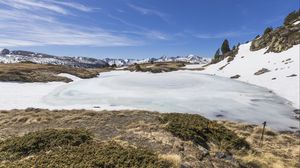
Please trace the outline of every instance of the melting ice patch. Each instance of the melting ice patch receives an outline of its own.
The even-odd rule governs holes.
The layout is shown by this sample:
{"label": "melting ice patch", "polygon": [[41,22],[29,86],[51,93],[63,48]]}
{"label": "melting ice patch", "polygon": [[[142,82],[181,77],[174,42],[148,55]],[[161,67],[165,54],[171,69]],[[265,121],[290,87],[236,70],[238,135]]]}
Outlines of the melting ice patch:
{"label": "melting ice patch", "polygon": [[98,78],[77,81],[69,84],[57,87],[51,92],[43,97],[42,103],[49,108],[85,108],[100,107],[103,109],[139,109],[164,112],[178,112],[199,114],[212,119],[220,119],[220,118],[238,121],[244,121],[257,124],[267,121],[268,125],[275,129],[282,130],[292,127],[299,128],[299,122],[295,120],[292,113],[293,109],[290,105],[288,101],[276,95],[270,91],[264,88],[230,79],[207,75],[189,71],[179,71],[175,72],[154,74],[122,71],[102,73]]}

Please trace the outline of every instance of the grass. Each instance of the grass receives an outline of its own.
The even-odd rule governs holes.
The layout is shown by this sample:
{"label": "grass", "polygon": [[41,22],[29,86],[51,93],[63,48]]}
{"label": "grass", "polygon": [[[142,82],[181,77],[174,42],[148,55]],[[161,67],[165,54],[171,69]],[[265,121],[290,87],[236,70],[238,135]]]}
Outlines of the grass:
{"label": "grass", "polygon": [[87,132],[79,129],[73,130],[63,130],[47,129],[42,131],[34,132],[29,133],[21,137],[16,137],[8,139],[0,143],[0,160],[6,160],[15,159],[38,153],[53,148],[66,145],[69,146],[78,146],[83,143],[85,143],[91,140],[91,135]]}
{"label": "grass", "polygon": [[67,73],[78,77],[83,79],[96,77],[99,73],[97,70],[71,67],[59,65],[47,65],[43,64],[25,63],[16,63],[14,64],[0,64],[0,81],[6,81],[27,82],[43,82],[56,81],[71,82],[72,80],[66,77],[58,76],[56,75],[62,73]]}
{"label": "grass", "polygon": [[241,155],[237,155],[237,158],[247,165],[253,165],[253,167],[274,168],[295,168],[300,166],[300,140],[299,136],[293,133],[285,132],[287,133],[273,132],[272,130],[266,129],[264,137],[263,146],[259,145],[261,144],[260,138],[262,131],[262,127],[252,125],[248,125],[240,124],[232,122],[224,121],[219,121],[219,123],[225,126],[229,129],[233,131],[242,138],[243,136],[250,145],[251,143],[251,150],[248,151],[247,154]]}
{"label": "grass", "polygon": [[102,142],[92,139],[91,134],[81,129],[61,130],[50,129],[48,130],[39,131],[27,134],[21,137],[14,137],[1,142],[0,149],[1,162],[9,160],[9,162],[4,162],[3,167],[31,167],[36,164],[40,167],[105,167],[110,168],[133,167],[131,168],[153,167],[162,168],[173,167],[172,163],[160,158],[157,154],[145,149],[132,147],[133,146],[123,146],[114,141]]}
{"label": "grass", "polygon": [[185,63],[181,62],[164,62],[162,63],[156,62],[154,63],[146,63],[140,64],[130,65],[127,69],[131,71],[146,72],[156,73],[167,72],[175,71],[183,69],[183,68],[185,65]]}
{"label": "grass", "polygon": [[[157,113],[138,110],[110,111],[75,110],[53,110],[28,108],[24,110],[0,111],[0,167],[31,167],[35,164],[41,167],[73,167],[81,165],[77,167],[104,167],[101,163],[118,163],[118,167],[159,167],[166,164],[175,167],[210,167],[213,163],[214,167],[237,167],[241,165],[247,167],[274,167],[283,168],[288,167],[295,168],[300,166],[300,138],[296,133],[288,133],[274,132],[267,128],[265,132],[263,147],[260,147],[260,137],[262,130],[261,126],[249,125],[226,121],[211,121],[198,115]],[[220,159],[216,155],[217,151],[233,155],[233,160]],[[83,141],[81,135],[88,137]],[[134,164],[129,166],[125,160]],[[86,128],[87,132],[77,128]],[[200,147],[206,145],[207,149]],[[70,138],[65,138],[66,133]],[[251,148],[247,150],[250,144]],[[104,165],[108,167],[113,165]]]}
{"label": "grass", "polygon": [[250,147],[248,143],[243,139],[239,137],[233,132],[229,130],[223,126],[213,121],[211,121],[199,115],[184,114],[176,113],[169,113],[167,114],[163,114],[162,116],[161,122],[167,124],[165,129],[170,132],[174,135],[184,140],[192,141],[197,144],[209,149],[209,144],[212,143],[217,145],[218,149],[226,151],[232,150],[249,149]]}

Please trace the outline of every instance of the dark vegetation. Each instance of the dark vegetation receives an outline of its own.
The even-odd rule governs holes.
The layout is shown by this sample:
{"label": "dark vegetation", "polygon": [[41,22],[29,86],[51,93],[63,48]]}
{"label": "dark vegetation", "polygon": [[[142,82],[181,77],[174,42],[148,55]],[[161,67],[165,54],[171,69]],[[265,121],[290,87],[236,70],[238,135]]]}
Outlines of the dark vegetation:
{"label": "dark vegetation", "polygon": [[[89,132],[77,129],[65,130],[48,129],[48,130],[41,131],[30,133],[20,137],[10,138],[0,143],[0,161],[6,160],[10,160],[10,163],[4,164],[8,167],[30,167],[34,165],[41,167],[105,167],[109,168],[128,167],[159,167],[164,168],[171,167],[172,164],[164,160],[158,158],[158,155],[153,153],[149,150],[131,147],[132,146],[123,146],[113,141],[105,142],[98,142],[93,140]],[[36,154],[28,159],[22,159],[31,154]]]}
{"label": "dark vegetation", "polygon": [[299,21],[300,14],[300,10],[296,11],[294,11],[289,14],[284,20],[284,25],[288,25],[293,23],[294,22],[298,19]]}
{"label": "dark vegetation", "polygon": [[227,129],[223,126],[213,121],[211,121],[201,116],[197,115],[186,114],[174,113],[167,114],[163,114],[161,120],[163,123],[167,123],[166,129],[174,135],[185,140],[189,140],[208,149],[210,143],[216,144],[220,150],[226,150],[224,151],[232,150],[249,149],[250,147],[248,143],[244,139],[240,138],[233,132]]}
{"label": "dark vegetation", "polygon": [[234,45],[231,50],[230,48],[229,41],[226,39],[225,39],[222,44],[221,47],[222,54],[220,51],[220,49],[217,49],[216,53],[215,53],[214,57],[211,62],[211,64],[214,64],[219,62],[225,59],[225,58],[229,58],[228,59],[227,61],[229,62],[233,60],[234,60],[235,55],[237,55],[239,47],[239,43],[237,46]]}

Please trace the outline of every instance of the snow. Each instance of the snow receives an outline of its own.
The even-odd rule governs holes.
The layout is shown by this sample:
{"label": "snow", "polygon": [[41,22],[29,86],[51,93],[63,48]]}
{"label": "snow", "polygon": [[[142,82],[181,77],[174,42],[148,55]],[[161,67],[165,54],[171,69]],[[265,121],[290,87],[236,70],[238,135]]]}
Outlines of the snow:
{"label": "snow", "polygon": [[[236,80],[242,81],[267,88],[273,91],[277,94],[289,100],[295,108],[299,108],[299,70],[299,61],[300,45],[296,45],[286,51],[279,53],[268,53],[264,54],[267,49],[262,49],[258,51],[253,52],[249,50],[251,43],[248,43],[240,46],[239,51],[235,58],[226,66],[222,70],[218,69],[227,64],[227,59],[215,64],[209,66],[203,71],[201,73],[209,74],[213,74],[218,76],[229,77],[239,74],[241,77]],[[254,73],[263,68],[270,70],[271,71],[260,75],[254,75]],[[286,77],[291,75],[294,74],[298,76],[292,77]]]}
{"label": "snow", "polygon": [[184,67],[184,68],[189,69],[194,69],[200,68],[204,67],[202,66],[206,64],[204,64],[189,64]]}
{"label": "snow", "polygon": [[296,25],[300,23],[300,21],[297,21],[292,24],[295,25]]}
{"label": "snow", "polygon": [[150,73],[119,71],[101,73],[99,77],[91,79],[77,80],[70,83],[53,82],[47,83],[22,83],[0,82],[0,109],[12,109],[16,108],[20,109],[30,107],[56,109],[94,109],[98,110],[109,109],[138,109],[165,112],[174,112],[193,113],[202,115],[211,119],[225,119],[260,124],[264,121],[267,121],[269,126],[278,130],[288,130],[292,127],[299,128],[298,121],[293,118],[293,107],[289,105],[287,100],[278,96],[264,88],[233,80],[226,78],[209,75],[205,75],[195,71],[180,71],[154,74]]}

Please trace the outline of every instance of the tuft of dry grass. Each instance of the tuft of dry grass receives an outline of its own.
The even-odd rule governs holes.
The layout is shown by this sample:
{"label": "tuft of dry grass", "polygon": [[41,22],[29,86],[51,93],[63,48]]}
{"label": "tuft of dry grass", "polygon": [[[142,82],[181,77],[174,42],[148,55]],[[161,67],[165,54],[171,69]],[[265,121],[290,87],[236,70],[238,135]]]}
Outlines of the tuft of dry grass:
{"label": "tuft of dry grass", "polygon": [[247,164],[252,165],[259,167],[270,168],[295,168],[300,167],[300,137],[294,133],[289,132],[283,133],[277,133],[267,128],[265,132],[264,139],[262,146],[260,140],[262,131],[262,127],[231,122],[219,121],[220,123],[224,124],[224,126],[238,134],[240,137],[244,137],[251,146],[252,150],[247,153],[243,155],[237,155],[238,158],[243,162]]}
{"label": "tuft of dry grass", "polygon": [[176,167],[177,167],[179,168],[181,164],[182,161],[180,156],[177,154],[163,154],[159,155],[159,159],[160,158],[163,160],[169,161],[168,162],[173,164],[175,168]]}

